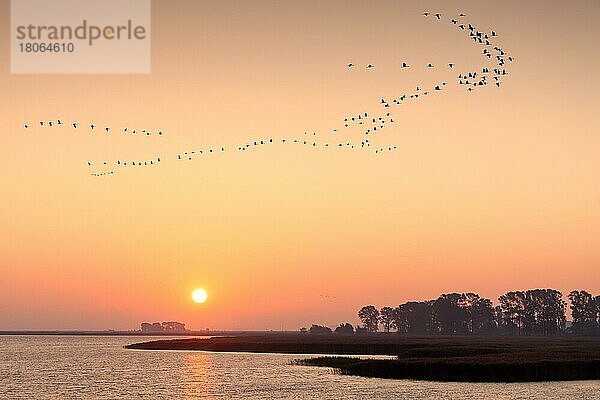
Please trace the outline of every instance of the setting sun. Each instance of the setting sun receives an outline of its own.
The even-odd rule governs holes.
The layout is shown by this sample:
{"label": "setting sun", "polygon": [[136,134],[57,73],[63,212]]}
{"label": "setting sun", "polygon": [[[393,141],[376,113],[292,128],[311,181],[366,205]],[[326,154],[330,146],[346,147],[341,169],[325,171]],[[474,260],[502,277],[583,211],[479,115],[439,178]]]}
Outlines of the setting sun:
{"label": "setting sun", "polygon": [[193,291],[192,296],[194,302],[199,303],[203,303],[206,301],[207,297],[207,293],[205,290],[201,289],[197,289]]}

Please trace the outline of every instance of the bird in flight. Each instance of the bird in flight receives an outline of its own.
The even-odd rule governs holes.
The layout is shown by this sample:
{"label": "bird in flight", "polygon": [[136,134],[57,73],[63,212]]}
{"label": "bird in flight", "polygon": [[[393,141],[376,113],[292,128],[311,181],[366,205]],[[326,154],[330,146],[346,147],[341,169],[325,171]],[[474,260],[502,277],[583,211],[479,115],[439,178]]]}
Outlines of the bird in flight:
{"label": "bird in flight", "polygon": [[438,20],[442,19],[441,18],[441,14],[440,13],[436,13],[435,15]]}
{"label": "bird in flight", "polygon": [[430,13],[428,12],[424,12],[423,15],[424,16],[426,17],[430,15]]}
{"label": "bird in flight", "polygon": [[452,68],[456,65],[454,63],[450,63],[448,64],[449,68]]}
{"label": "bird in flight", "polygon": [[348,66],[346,67],[350,68],[354,67],[354,64],[350,63],[346,65]]}

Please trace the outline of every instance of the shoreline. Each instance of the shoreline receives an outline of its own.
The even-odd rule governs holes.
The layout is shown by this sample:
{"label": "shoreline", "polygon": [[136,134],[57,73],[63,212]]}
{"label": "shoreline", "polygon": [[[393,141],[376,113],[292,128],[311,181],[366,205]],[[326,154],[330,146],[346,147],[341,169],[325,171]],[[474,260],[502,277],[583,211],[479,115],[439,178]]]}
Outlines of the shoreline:
{"label": "shoreline", "polygon": [[25,330],[21,331],[0,331],[0,336],[122,336],[126,336],[171,337],[203,337],[226,336],[237,335],[235,336],[255,335],[265,332],[253,331],[185,331],[161,332],[124,331],[112,331],[114,330],[98,331],[93,330],[87,331],[73,331],[51,330]]}
{"label": "shoreline", "polygon": [[[254,335],[215,337],[207,339],[166,339],[125,345],[125,349],[148,350],[181,350],[200,351],[330,355],[296,360],[295,365],[327,367],[342,375],[351,375],[392,379],[409,379],[434,381],[481,382],[532,382],[600,379],[600,337],[411,337],[392,334],[352,335],[263,334]],[[359,359],[360,355],[365,356],[374,355],[395,356],[395,359]]]}

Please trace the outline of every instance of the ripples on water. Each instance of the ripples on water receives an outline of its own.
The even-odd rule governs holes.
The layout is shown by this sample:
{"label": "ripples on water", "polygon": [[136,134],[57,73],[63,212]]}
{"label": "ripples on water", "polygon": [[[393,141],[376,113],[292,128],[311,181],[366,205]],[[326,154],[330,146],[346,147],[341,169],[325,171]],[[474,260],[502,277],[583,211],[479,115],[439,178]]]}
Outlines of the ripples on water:
{"label": "ripples on water", "polygon": [[405,380],[393,380],[340,376],[325,368],[289,365],[291,361],[302,356],[294,355],[192,352],[188,351],[139,351],[122,349],[124,345],[153,338],[134,337],[35,336],[0,336],[0,399],[232,399],[239,398],[262,399],[453,399],[600,399],[600,381],[499,384],[471,383],[443,383]]}

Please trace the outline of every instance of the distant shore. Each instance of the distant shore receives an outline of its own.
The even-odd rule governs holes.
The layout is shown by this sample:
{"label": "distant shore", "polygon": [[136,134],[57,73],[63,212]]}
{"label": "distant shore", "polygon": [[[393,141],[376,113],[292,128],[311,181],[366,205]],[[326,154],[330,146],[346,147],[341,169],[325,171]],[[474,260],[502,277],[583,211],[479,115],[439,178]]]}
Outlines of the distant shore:
{"label": "distant shore", "polygon": [[[320,357],[297,360],[295,364],[333,368],[339,374],[370,377],[443,381],[492,382],[547,381],[600,379],[600,338],[581,337],[406,337],[393,334],[360,335],[250,334],[206,339],[180,339],[158,340],[128,345],[126,349],[153,350],[191,350],[225,352],[240,352],[339,355],[336,357]],[[397,358],[385,360],[364,359],[338,356],[380,355],[397,356]]]}
{"label": "distant shore", "polygon": [[169,337],[181,337],[190,336],[194,337],[203,336],[221,336],[234,335],[239,336],[248,335],[252,335],[265,332],[249,331],[215,331],[211,330],[191,331],[175,331],[155,332],[129,331],[104,330],[100,331],[90,330],[86,331],[78,330],[66,331],[68,330],[22,330],[18,331],[0,331],[0,336],[13,336],[17,335],[28,336],[146,336]]}

